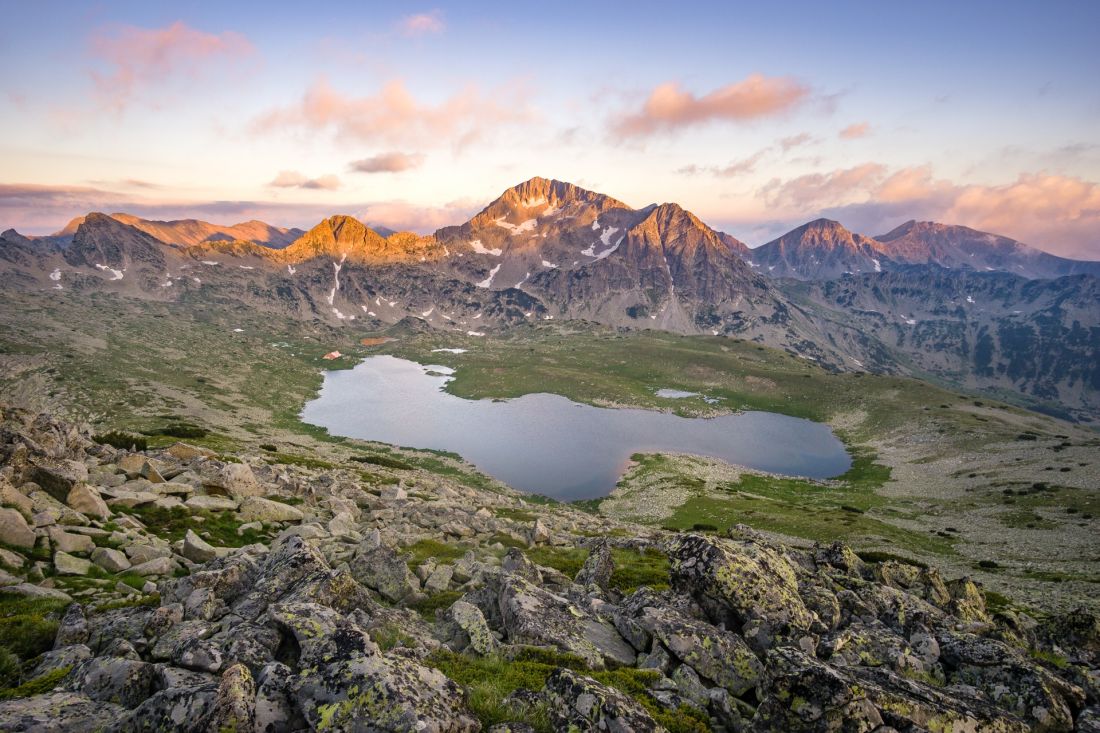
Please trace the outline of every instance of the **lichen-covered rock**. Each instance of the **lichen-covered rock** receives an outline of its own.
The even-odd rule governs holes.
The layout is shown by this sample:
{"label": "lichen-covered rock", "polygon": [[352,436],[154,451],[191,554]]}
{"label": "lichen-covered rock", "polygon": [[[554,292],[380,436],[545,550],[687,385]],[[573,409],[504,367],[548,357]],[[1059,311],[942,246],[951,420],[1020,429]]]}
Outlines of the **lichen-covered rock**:
{"label": "lichen-covered rock", "polygon": [[489,628],[481,611],[477,606],[460,599],[442,613],[437,625],[440,630],[440,638],[455,651],[466,651],[479,655],[489,655],[496,651],[498,645]]}
{"label": "lichen-covered rock", "polygon": [[115,703],[127,708],[135,708],[156,692],[158,677],[154,665],[141,661],[115,657],[99,657],[86,660],[77,665],[68,676],[61,688],[73,692],[79,692],[97,701]]}
{"label": "lichen-covered rock", "polygon": [[271,621],[293,636],[299,652],[298,664],[304,667],[310,667],[377,654],[379,649],[367,633],[357,622],[357,614],[347,617],[330,608],[314,603],[290,603],[270,605],[267,614]]}
{"label": "lichen-covered rock", "polygon": [[553,647],[561,651],[579,656],[594,668],[603,668],[606,660],[621,664],[632,665],[637,657],[634,650],[618,633],[612,623],[595,617],[579,608],[568,600],[515,575],[506,575],[501,579],[498,601],[504,630],[510,643]]}
{"label": "lichen-covered rock", "polygon": [[310,727],[335,733],[367,730],[398,733],[461,733],[480,730],[480,725],[466,707],[460,688],[440,672],[400,657],[376,655],[336,663],[297,677],[293,682],[293,697],[302,710]]}
{"label": "lichen-covered rock", "polygon": [[764,692],[753,723],[755,729],[770,731],[842,731],[854,733],[863,733],[874,730],[883,724],[881,714],[867,698],[865,692],[837,670],[793,648],[777,648],[767,654],[766,675],[761,687]]}
{"label": "lichen-covered rock", "polygon": [[575,581],[578,585],[585,586],[591,585],[604,591],[608,589],[614,568],[614,564],[610,550],[610,544],[605,540],[601,540],[592,547],[584,564],[577,574]]}
{"label": "lichen-covered rock", "polygon": [[778,552],[751,539],[740,540],[722,539],[686,533],[674,539],[670,547],[671,575],[674,588],[690,595],[704,608],[713,622],[739,629],[749,621],[758,620],[777,631],[808,631],[818,619],[805,605],[799,594],[795,568]]}
{"label": "lichen-covered rock", "polygon": [[237,498],[262,496],[265,492],[263,487],[257,480],[250,466],[243,463],[228,463],[223,468],[218,478],[214,481],[214,485],[224,489],[231,496]]}
{"label": "lichen-covered rock", "polygon": [[616,733],[655,733],[666,729],[658,725],[640,704],[623,693],[593,679],[563,668],[555,671],[547,679],[544,690],[554,728],[563,731],[606,731]]}
{"label": "lichen-covered rock", "polygon": [[736,697],[757,685],[764,666],[741,637],[706,624],[677,614],[667,609],[646,608],[636,621],[678,659],[710,682],[726,689]]}
{"label": "lichen-covered rock", "polygon": [[252,675],[244,664],[235,664],[223,672],[218,688],[211,713],[206,723],[207,729],[219,733],[253,733],[256,728],[256,690]]}
{"label": "lichen-covered rock", "polygon": [[365,540],[359,547],[350,565],[351,571],[356,580],[379,593],[382,597],[392,602],[399,602],[420,593],[420,587],[415,575],[411,573],[404,559],[392,548],[384,544],[374,546]]}
{"label": "lichen-covered rock", "polygon": [[97,731],[106,729],[121,717],[125,709],[115,704],[93,700],[83,695],[70,692],[52,692],[27,698],[14,699],[0,702],[0,730],[10,733],[69,733],[73,731]]}

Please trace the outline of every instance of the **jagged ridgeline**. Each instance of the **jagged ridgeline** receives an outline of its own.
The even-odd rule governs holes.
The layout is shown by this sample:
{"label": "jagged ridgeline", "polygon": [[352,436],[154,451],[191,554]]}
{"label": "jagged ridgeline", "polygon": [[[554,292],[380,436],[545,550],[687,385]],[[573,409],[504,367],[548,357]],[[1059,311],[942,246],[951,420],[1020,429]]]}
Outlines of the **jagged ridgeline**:
{"label": "jagged ridgeline", "polygon": [[306,232],[251,222],[226,227],[193,220],[152,222],[125,214],[88,214],[53,235],[31,239],[10,230],[0,235],[0,281],[5,289],[56,295],[107,292],[140,299],[179,302],[234,302],[276,318],[378,329],[414,317],[436,328],[478,334],[552,320],[585,319],[616,327],[738,337],[781,348],[836,370],[913,375],[1005,397],[1067,417],[1090,421],[1100,418],[1100,263],[1060,258],[1011,239],[958,226],[912,221],[876,238],[851,232],[835,221],[815,220],[755,249],[709,226],[673,202],[636,208],[608,196],[559,181],[535,178],[509,189],[463,225],[443,228],[429,236],[371,228],[349,216],[332,216]]}
{"label": "jagged ridgeline", "polygon": [[5,407],[0,416],[0,607],[0,731],[587,731],[1093,731],[1100,723],[1095,672],[1100,661],[1100,624],[1090,612],[1031,617],[964,578],[947,580],[931,567],[880,557],[861,557],[841,543],[791,548],[738,525],[726,533],[672,532],[615,521],[565,505],[539,503],[494,483],[479,486],[391,459],[351,461],[289,459],[272,452],[223,454],[181,442],[141,451],[122,433],[99,435],[44,416]]}

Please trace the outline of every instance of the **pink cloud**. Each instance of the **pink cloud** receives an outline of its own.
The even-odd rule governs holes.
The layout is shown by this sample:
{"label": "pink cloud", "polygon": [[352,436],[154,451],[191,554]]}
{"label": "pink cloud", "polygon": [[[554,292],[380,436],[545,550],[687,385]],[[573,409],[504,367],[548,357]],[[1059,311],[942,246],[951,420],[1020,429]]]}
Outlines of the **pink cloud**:
{"label": "pink cloud", "polygon": [[958,224],[1010,237],[1063,256],[1100,260],[1100,183],[1072,176],[1043,173],[1023,173],[1014,181],[997,184],[961,184],[935,177],[929,165],[889,170],[881,164],[869,163],[856,167],[797,177],[786,181],[773,180],[758,193],[770,206],[782,209],[786,215],[810,216],[823,215],[841,219],[848,225],[869,234],[882,233],[908,219],[927,219],[949,224]]}
{"label": "pink cloud", "polygon": [[400,152],[389,152],[354,161],[350,164],[349,169],[354,172],[365,173],[392,173],[406,171],[420,166],[424,158],[422,154],[408,154]]}
{"label": "pink cloud", "polygon": [[338,177],[334,175],[326,175],[315,178],[310,178],[297,171],[283,170],[267,185],[272,187],[283,188],[294,188],[324,190],[335,190],[339,188],[341,183]]}
{"label": "pink cloud", "polygon": [[867,163],[852,168],[840,169],[825,173],[814,173],[801,176],[785,181],[773,179],[758,192],[758,196],[764,198],[770,206],[783,206],[801,209],[832,205],[849,200],[854,196],[865,194],[868,186],[876,184],[882,180],[887,170],[885,165],[874,163]]}
{"label": "pink cloud", "polygon": [[846,140],[852,140],[868,136],[871,131],[871,127],[869,123],[865,122],[851,124],[843,129],[838,134],[838,138]]}
{"label": "pink cloud", "polygon": [[168,26],[150,29],[131,26],[121,26],[113,29],[96,31],[89,40],[90,54],[104,63],[108,72],[91,71],[102,105],[120,112],[134,99],[139,90],[179,76],[197,78],[219,60],[238,60],[254,53],[255,49],[245,36],[232,32],[212,34],[189,27],[180,20]]}
{"label": "pink cloud", "polygon": [[402,18],[399,24],[399,28],[403,35],[411,37],[443,33],[445,25],[441,11],[437,9],[427,12],[414,14]]}
{"label": "pink cloud", "polygon": [[667,82],[655,88],[644,103],[640,111],[622,116],[611,125],[613,133],[625,137],[637,137],[694,126],[716,121],[744,121],[781,114],[792,109],[808,97],[810,89],[790,77],[766,77],[760,74],[753,74],[740,81],[722,87],[700,97],[684,89],[676,82]]}
{"label": "pink cloud", "polygon": [[254,121],[253,129],[258,132],[270,132],[282,129],[305,129],[313,132],[332,131],[338,138],[375,144],[381,142],[392,144],[436,145],[446,141],[458,148],[466,146],[491,130],[531,119],[525,93],[519,87],[506,87],[484,95],[472,84],[435,105],[418,101],[400,80],[391,80],[377,94],[359,97],[341,94],[321,78],[309,88],[298,102],[269,112]]}

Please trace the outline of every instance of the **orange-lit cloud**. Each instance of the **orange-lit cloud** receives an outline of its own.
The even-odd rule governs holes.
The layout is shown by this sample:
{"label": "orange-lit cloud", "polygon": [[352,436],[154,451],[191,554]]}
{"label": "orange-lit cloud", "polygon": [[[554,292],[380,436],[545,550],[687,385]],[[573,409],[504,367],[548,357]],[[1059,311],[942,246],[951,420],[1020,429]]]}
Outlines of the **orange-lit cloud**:
{"label": "orange-lit cloud", "polygon": [[422,146],[448,144],[460,149],[487,133],[505,125],[527,121],[532,118],[524,91],[516,86],[494,90],[492,94],[484,94],[472,84],[436,105],[417,101],[401,80],[390,81],[375,95],[358,97],[341,94],[321,78],[309,88],[297,103],[271,111],[254,121],[253,129],[258,132],[269,132],[281,129],[306,129],[314,132],[331,131],[339,138],[359,142]]}
{"label": "orange-lit cloud", "polygon": [[442,12],[437,9],[427,12],[414,14],[402,18],[398,26],[403,35],[411,37],[441,33],[445,28]]}
{"label": "orange-lit cloud", "polygon": [[365,173],[394,173],[413,169],[420,166],[424,158],[422,154],[410,154],[399,152],[389,152],[354,161],[350,164],[349,169],[354,172]]}
{"label": "orange-lit cloud", "polygon": [[865,193],[868,187],[881,181],[887,170],[886,166],[875,163],[867,163],[859,166],[822,173],[808,174],[784,181],[774,178],[757,193],[771,206],[806,210],[845,202],[853,197]]}
{"label": "orange-lit cloud", "polygon": [[276,177],[267,185],[272,187],[283,188],[295,188],[321,190],[335,190],[340,188],[341,183],[338,177],[334,175],[325,175],[315,178],[310,178],[297,171],[285,170],[279,172]]}
{"label": "orange-lit cloud", "polygon": [[683,89],[677,82],[667,82],[656,87],[647,98],[640,111],[624,115],[613,122],[612,132],[622,137],[637,137],[694,126],[715,121],[744,121],[781,114],[792,109],[807,98],[810,92],[809,88],[790,77],[766,77],[760,74],[753,74],[741,81],[727,85],[702,96],[698,96]]}
{"label": "orange-lit cloud", "polygon": [[191,28],[180,20],[163,28],[142,28],[134,26],[122,26],[95,31],[89,40],[89,52],[107,67],[107,72],[91,71],[99,100],[107,108],[120,111],[133,101],[140,90],[177,77],[200,77],[213,63],[238,60],[253,54],[256,50],[244,35],[232,32],[214,34]]}
{"label": "orange-lit cloud", "polygon": [[819,214],[842,220],[847,226],[870,235],[879,234],[908,219],[925,219],[951,224],[960,224],[1010,237],[1063,256],[1100,260],[1100,183],[1076,177],[1046,173],[1025,173],[1012,182],[997,184],[961,184],[935,177],[929,165],[891,170],[880,164],[867,164],[820,174],[810,174],[785,181],[773,180],[757,194],[771,207],[807,218]]}
{"label": "orange-lit cloud", "polygon": [[871,131],[870,123],[864,122],[850,124],[838,133],[839,138],[845,140],[852,140],[868,136]]}

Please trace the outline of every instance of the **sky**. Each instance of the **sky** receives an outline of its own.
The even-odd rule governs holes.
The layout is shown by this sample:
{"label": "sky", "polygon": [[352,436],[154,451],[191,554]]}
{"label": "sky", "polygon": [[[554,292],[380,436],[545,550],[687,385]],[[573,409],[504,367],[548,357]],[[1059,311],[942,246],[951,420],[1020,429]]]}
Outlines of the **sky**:
{"label": "sky", "polygon": [[89,211],[123,211],[150,218],[199,218],[225,224],[256,218],[281,226],[309,227],[331,213],[351,214],[371,224],[425,232],[464,221],[507,188],[536,175],[576,183],[638,207],[672,200],[753,247],[820,215],[873,237],[911,218],[961,224],[1013,237],[1061,255],[1100,260],[1100,2],[737,2],[435,3],[65,2],[0,0],[0,228],[42,235]]}

